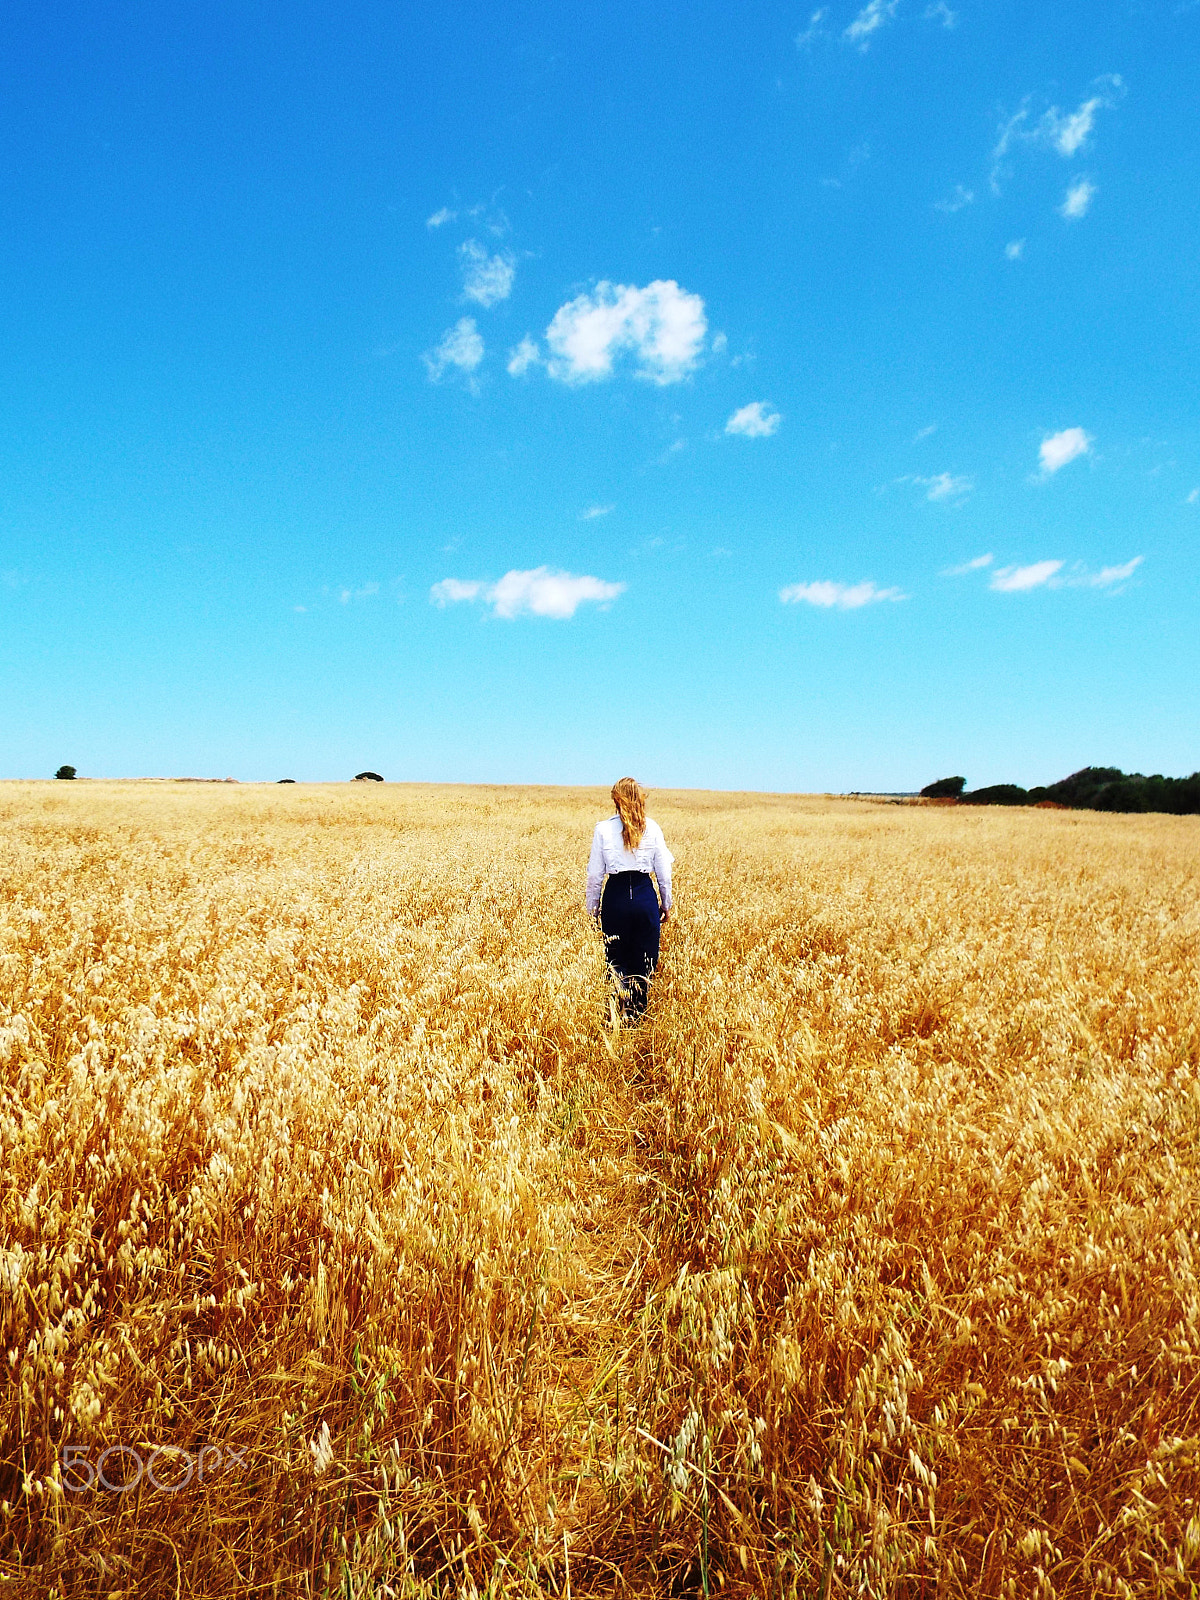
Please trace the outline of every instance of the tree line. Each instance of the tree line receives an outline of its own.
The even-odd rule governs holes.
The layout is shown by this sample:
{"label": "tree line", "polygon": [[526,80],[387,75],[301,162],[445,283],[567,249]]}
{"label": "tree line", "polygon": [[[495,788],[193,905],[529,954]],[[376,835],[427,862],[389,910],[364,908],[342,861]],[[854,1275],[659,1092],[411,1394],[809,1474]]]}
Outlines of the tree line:
{"label": "tree line", "polygon": [[1200,770],[1189,777],[1173,778],[1158,774],[1124,773],[1121,769],[1108,767],[1086,767],[1051,785],[1027,789],[1015,784],[998,784],[968,792],[965,778],[959,776],[937,780],[921,790],[920,797],[955,801],[962,804],[987,805],[1055,805],[1068,808],[1118,812],[1161,812],[1179,815],[1200,813]]}

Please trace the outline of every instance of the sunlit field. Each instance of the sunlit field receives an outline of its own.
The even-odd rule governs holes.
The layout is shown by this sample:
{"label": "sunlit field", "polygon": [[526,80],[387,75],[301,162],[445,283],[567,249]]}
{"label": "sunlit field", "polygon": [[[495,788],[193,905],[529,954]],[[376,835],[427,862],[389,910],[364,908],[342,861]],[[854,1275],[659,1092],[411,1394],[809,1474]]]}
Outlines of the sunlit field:
{"label": "sunlit field", "polygon": [[0,1595],[348,1595],[1194,1596],[1200,1563],[1200,1240],[1197,1232],[1200,819],[661,792],[649,800],[676,856],[676,905],[646,1023],[632,1034],[611,1029],[602,949],[581,905],[590,830],[611,809],[601,790],[63,783],[0,786],[0,1353]]}

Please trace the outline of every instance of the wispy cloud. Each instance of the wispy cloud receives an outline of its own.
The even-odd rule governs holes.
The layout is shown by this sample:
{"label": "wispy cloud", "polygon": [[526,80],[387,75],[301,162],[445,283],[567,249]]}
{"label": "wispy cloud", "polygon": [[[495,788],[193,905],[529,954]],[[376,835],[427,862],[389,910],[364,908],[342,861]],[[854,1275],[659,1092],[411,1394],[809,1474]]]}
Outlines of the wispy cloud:
{"label": "wispy cloud", "polygon": [[1042,478],[1048,478],[1076,459],[1090,453],[1094,440],[1082,427],[1071,427],[1044,438],[1039,448],[1040,471]]}
{"label": "wispy cloud", "polygon": [[724,431],[728,435],[739,435],[750,438],[770,437],[778,430],[781,420],[781,414],[772,410],[766,401],[754,401],[735,411],[727,420]]}
{"label": "wispy cloud", "polygon": [[1016,261],[1022,259],[1025,250],[1026,240],[1022,238],[1007,243],[1005,247],[1005,256],[1010,261]]}
{"label": "wispy cloud", "polygon": [[899,0],[869,0],[868,4],[862,9],[844,31],[843,38],[861,50],[868,49],[873,36],[894,17],[898,8]]}
{"label": "wispy cloud", "polygon": [[939,21],[945,29],[953,29],[957,23],[957,14],[942,0],[935,0],[935,3],[928,5],[922,15],[925,21]]}
{"label": "wispy cloud", "polygon": [[826,580],[794,584],[779,590],[779,600],[785,604],[805,603],[819,608],[849,610],[880,602],[897,602],[909,598],[897,588],[879,589],[873,581],[865,581],[852,585]]}
{"label": "wispy cloud", "polygon": [[542,359],[538,344],[527,334],[510,352],[510,357],[507,366],[508,373],[515,377],[522,376],[533,367],[541,364]]}
{"label": "wispy cloud", "polygon": [[937,431],[938,425],[936,422],[928,425],[920,429],[914,436],[913,442],[918,443],[933,435]]}
{"label": "wispy cloud", "polygon": [[426,223],[427,228],[435,230],[457,219],[457,212],[443,206],[437,211],[427,218]]}
{"label": "wispy cloud", "polygon": [[991,182],[993,190],[998,193],[1006,170],[1005,161],[1018,146],[1039,146],[1052,150],[1065,159],[1071,159],[1086,146],[1095,128],[1097,113],[1116,106],[1126,91],[1120,75],[1108,74],[1096,80],[1094,87],[1096,92],[1081,102],[1074,112],[1062,113],[1057,106],[1051,106],[1037,119],[1032,118],[1028,98],[1018,111],[1001,125],[992,154]]}
{"label": "wispy cloud", "polygon": [[491,255],[476,239],[469,239],[460,246],[458,254],[463,275],[464,295],[487,309],[506,299],[511,293],[515,277],[515,261],[510,253],[504,252]]}
{"label": "wispy cloud", "polygon": [[445,333],[436,347],[422,356],[431,380],[437,383],[451,368],[466,374],[472,374],[481,364],[484,354],[484,343],[473,318],[464,317]]}
{"label": "wispy cloud", "polygon": [[1098,190],[1098,186],[1088,178],[1079,178],[1071,183],[1059,211],[1060,216],[1069,221],[1080,219],[1086,215]]}
{"label": "wispy cloud", "polygon": [[340,603],[344,604],[369,598],[379,593],[379,583],[372,582],[355,589],[347,587],[340,590],[338,596]]}
{"label": "wispy cloud", "polygon": [[590,575],[576,575],[542,566],[531,570],[511,570],[495,583],[447,578],[433,585],[430,592],[431,601],[442,609],[451,604],[480,601],[489,606],[495,617],[510,620],[523,615],[534,615],[560,620],[571,619],[581,604],[593,603],[606,607],[624,591],[626,584],[609,582]]}
{"label": "wispy cloud", "polygon": [[1090,571],[1085,564],[1078,562],[1065,572],[1063,561],[1042,561],[1025,566],[1000,569],[992,576],[990,588],[1002,592],[1020,592],[1042,587],[1053,589],[1074,588],[1101,589],[1117,592],[1129,581],[1143,562],[1145,557],[1137,556],[1125,562]]}
{"label": "wispy cloud", "polygon": [[822,37],[825,31],[821,26],[828,14],[828,9],[823,7],[811,12],[807,28],[797,35],[795,39],[796,47],[802,49],[809,48],[817,38]]}
{"label": "wispy cloud", "polygon": [[990,552],[956,566],[946,569],[940,574],[944,577],[959,577],[991,567],[994,557]]}
{"label": "wispy cloud", "polygon": [[1079,580],[1082,586],[1101,588],[1112,588],[1120,585],[1130,579],[1138,567],[1142,564],[1144,557],[1138,556],[1122,564],[1106,567],[1094,574],[1083,574]]}
{"label": "wispy cloud", "polygon": [[592,293],[583,293],[559,308],[545,334],[550,353],[546,368],[552,377],[571,384],[607,379],[612,375],[616,358],[625,353],[633,357],[636,375],[662,386],[680,381],[692,373],[699,361],[707,328],[703,299],[684,290],[673,280],[658,280],[642,288],[601,281]]}
{"label": "wispy cloud", "polygon": [[947,214],[954,214],[972,204],[975,198],[974,192],[961,184],[957,184],[951,197],[934,203],[934,209]]}
{"label": "wispy cloud", "polygon": [[612,504],[601,505],[597,504],[589,507],[581,513],[580,520],[588,521],[608,516],[616,507]]}
{"label": "wispy cloud", "polygon": [[1186,498],[1186,503],[1190,505],[1195,505],[1200,502],[1200,486],[1192,489]]}
{"label": "wispy cloud", "polygon": [[966,475],[955,475],[947,472],[929,476],[908,474],[894,480],[895,484],[912,485],[923,490],[928,501],[937,503],[951,501],[961,502],[975,487],[973,478]]}
{"label": "wispy cloud", "polygon": [[1003,568],[993,574],[990,584],[991,589],[1000,592],[1023,592],[1046,585],[1061,569],[1064,563],[1060,560],[1044,560],[1024,566]]}

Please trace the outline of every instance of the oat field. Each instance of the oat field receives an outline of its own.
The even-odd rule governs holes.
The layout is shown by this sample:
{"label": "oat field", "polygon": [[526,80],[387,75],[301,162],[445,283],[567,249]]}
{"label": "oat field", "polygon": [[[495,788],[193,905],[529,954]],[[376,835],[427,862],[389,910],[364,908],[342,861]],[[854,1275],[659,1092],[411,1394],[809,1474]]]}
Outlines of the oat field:
{"label": "oat field", "polygon": [[603,954],[580,901],[591,828],[610,809],[601,790],[55,783],[0,785],[0,1501],[0,1596],[797,1596],[1196,1596],[1200,1579],[1200,1016],[1200,819],[907,806],[803,798],[660,792],[649,800],[676,856],[676,904],[646,1024],[634,1034],[610,1030]]}

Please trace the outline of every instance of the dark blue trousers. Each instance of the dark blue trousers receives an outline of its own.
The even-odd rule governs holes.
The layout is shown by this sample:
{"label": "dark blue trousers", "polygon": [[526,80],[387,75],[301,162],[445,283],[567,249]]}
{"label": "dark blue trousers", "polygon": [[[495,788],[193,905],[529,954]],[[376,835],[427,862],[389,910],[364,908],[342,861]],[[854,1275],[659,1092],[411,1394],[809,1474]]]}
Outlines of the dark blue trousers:
{"label": "dark blue trousers", "polygon": [[616,974],[626,995],[623,1009],[628,1017],[640,1018],[647,1005],[650,979],[657,965],[660,947],[661,910],[650,876],[635,870],[609,876],[604,887],[600,915],[608,962]]}

